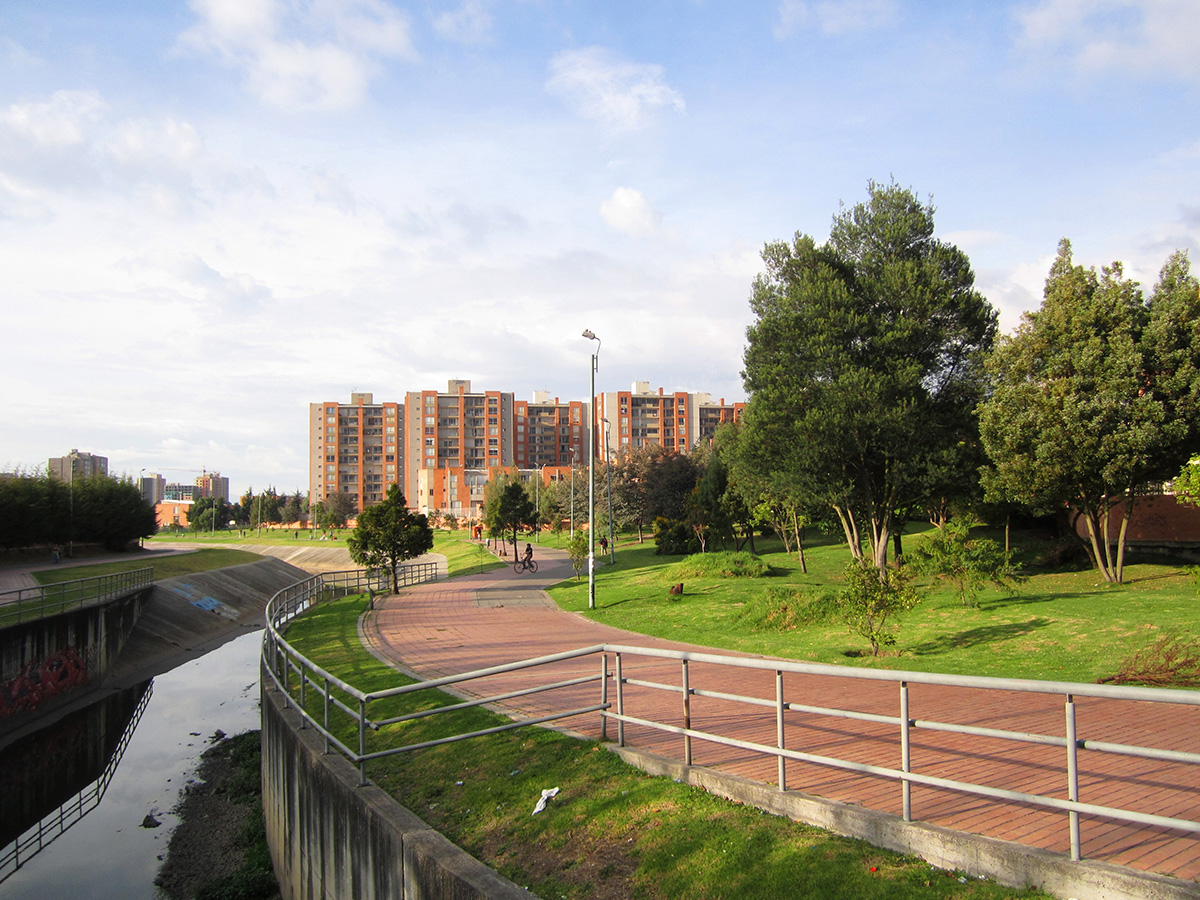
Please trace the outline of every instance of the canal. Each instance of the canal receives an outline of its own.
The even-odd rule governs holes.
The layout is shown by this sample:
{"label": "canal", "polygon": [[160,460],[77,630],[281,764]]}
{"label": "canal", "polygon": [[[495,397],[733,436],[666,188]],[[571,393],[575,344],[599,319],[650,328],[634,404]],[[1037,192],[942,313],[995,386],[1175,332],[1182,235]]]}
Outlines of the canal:
{"label": "canal", "polygon": [[[138,686],[70,716],[0,752],[0,842],[0,895],[6,900],[43,900],[47,897],[86,897],[92,900],[155,900],[163,895],[153,884],[178,817],[174,813],[182,789],[195,775],[200,755],[218,731],[230,736],[259,727],[258,665],[261,631],[245,635]],[[158,827],[143,827],[149,816],[161,823]]]}

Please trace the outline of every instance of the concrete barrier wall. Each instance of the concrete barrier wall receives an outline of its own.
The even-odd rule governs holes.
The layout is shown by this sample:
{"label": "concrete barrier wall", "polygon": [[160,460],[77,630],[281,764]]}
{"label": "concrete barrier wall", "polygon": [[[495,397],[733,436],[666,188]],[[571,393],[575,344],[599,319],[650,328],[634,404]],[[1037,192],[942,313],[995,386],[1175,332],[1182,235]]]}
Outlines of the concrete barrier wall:
{"label": "concrete barrier wall", "polygon": [[301,719],[264,674],[262,678],[262,752],[263,801],[268,841],[283,900],[519,900],[533,896],[461,850],[375,785],[359,786],[358,770],[339,753],[323,754],[323,742],[313,729],[300,729]]}
{"label": "concrete barrier wall", "polygon": [[75,699],[81,692],[91,689],[103,681],[135,626],[150,592],[149,588],[136,594],[100,605],[73,610],[0,629],[0,737],[27,722]]}

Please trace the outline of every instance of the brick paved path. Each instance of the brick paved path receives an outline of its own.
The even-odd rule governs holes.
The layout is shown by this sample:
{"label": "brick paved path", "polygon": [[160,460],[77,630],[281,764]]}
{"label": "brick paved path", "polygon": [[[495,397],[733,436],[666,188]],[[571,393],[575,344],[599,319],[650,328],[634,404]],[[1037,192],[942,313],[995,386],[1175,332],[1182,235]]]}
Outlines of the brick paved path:
{"label": "brick paved path", "polygon": [[[428,679],[602,643],[721,652],[625,632],[558,609],[540,589],[574,575],[564,553],[541,548],[537,575],[516,575],[510,568],[411,588],[380,603],[363,626],[372,650]],[[912,771],[1067,799],[1064,749],[917,729],[912,732]],[[1200,767],[1082,751],[1080,755],[1080,801],[1200,821]],[[1068,814],[916,785],[912,787],[913,819],[1069,854]],[[916,684],[910,686],[910,718],[1064,736],[1064,698],[1056,695],[1024,695]],[[1078,738],[1195,751],[1200,730],[1200,707],[1077,698]],[[1082,856],[1189,880],[1200,879],[1200,835],[1082,817]],[[787,748],[894,768],[901,767],[897,726],[788,712]],[[902,789],[895,781],[789,760],[786,775],[788,788],[899,815]],[[786,701],[897,716],[899,687],[892,683],[790,674],[783,681]],[[709,698],[691,698],[691,727],[766,744],[776,742],[775,711]],[[775,699],[775,672],[690,664],[690,687]],[[777,784],[777,759],[693,739],[693,763]],[[483,697],[575,675],[600,674],[600,660],[589,657],[473,682],[468,693]],[[682,726],[682,694],[626,686],[625,714]],[[595,704],[599,698],[595,684],[518,699],[505,705],[524,717]],[[680,662],[628,656],[623,659],[623,677],[679,686]],[[682,760],[683,738],[627,725],[626,743]],[[587,715],[563,723],[590,738],[600,738],[600,716]],[[615,739],[615,723],[609,723],[608,738]]]}

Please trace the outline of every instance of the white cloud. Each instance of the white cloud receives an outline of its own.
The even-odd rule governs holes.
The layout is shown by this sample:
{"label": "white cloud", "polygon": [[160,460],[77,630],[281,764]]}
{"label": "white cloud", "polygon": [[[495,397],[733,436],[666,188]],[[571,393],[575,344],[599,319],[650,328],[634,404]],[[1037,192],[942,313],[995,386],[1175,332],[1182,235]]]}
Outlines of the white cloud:
{"label": "white cloud", "polygon": [[244,72],[248,89],[264,103],[289,110],[332,110],[354,107],[365,99],[370,80],[380,72],[380,58],[393,57],[416,60],[407,19],[390,4],[376,0],[190,0],[199,22],[180,37],[180,45],[219,56],[227,64]]}
{"label": "white cloud", "polygon": [[663,67],[652,64],[641,64],[622,60],[603,48],[591,47],[560,52],[551,59],[547,90],[565,101],[584,117],[600,121],[620,131],[632,131],[642,126],[653,111],[662,108],[672,108],[681,112],[686,108],[681,94],[665,83]]}
{"label": "white cloud", "polygon": [[62,147],[83,143],[86,129],[104,113],[106,105],[100,95],[91,91],[77,91],[61,90],[55,92],[48,101],[13,104],[0,113],[0,127],[22,141],[43,147]]}
{"label": "white cloud", "polygon": [[601,202],[600,213],[605,222],[615,229],[633,236],[641,236],[657,232],[661,224],[661,214],[654,210],[643,194],[635,189],[626,187],[618,187],[609,198]]}
{"label": "white cloud", "polygon": [[1200,31],[1200,5],[1191,0],[1041,0],[1017,12],[1017,19],[1022,29],[1021,43],[1028,49],[1068,55],[1079,70],[1086,72],[1108,70],[1137,75],[1167,74],[1187,80],[1200,79],[1200,57],[1195,48],[1195,37]]}
{"label": "white cloud", "polygon": [[826,35],[839,35],[867,31],[891,26],[899,20],[899,8],[895,0],[818,0],[814,3],[807,0],[782,0],[778,10],[779,18],[774,31],[775,37],[782,40],[800,29],[814,28]]}
{"label": "white cloud", "polygon": [[484,0],[466,0],[458,10],[437,15],[432,19],[434,28],[440,36],[448,40],[464,44],[480,44],[489,39],[493,21],[489,8],[490,4]]}

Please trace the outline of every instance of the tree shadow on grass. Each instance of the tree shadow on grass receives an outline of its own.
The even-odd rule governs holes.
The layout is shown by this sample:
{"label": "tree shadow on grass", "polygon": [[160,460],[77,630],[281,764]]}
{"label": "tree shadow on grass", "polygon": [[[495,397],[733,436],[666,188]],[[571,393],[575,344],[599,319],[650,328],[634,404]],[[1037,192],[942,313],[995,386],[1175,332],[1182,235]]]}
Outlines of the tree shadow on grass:
{"label": "tree shadow on grass", "polygon": [[917,656],[931,655],[993,643],[1010,640],[1031,634],[1050,625],[1052,620],[1044,617],[1036,617],[1024,622],[982,626],[942,636],[911,646],[907,651]]}
{"label": "tree shadow on grass", "polygon": [[[1014,594],[1009,596],[981,601],[979,608],[985,610],[998,610],[1007,607],[1035,605],[1070,599],[1091,598],[1104,591],[1091,591],[1062,592],[1039,594]],[[961,608],[961,604],[954,604]]]}

